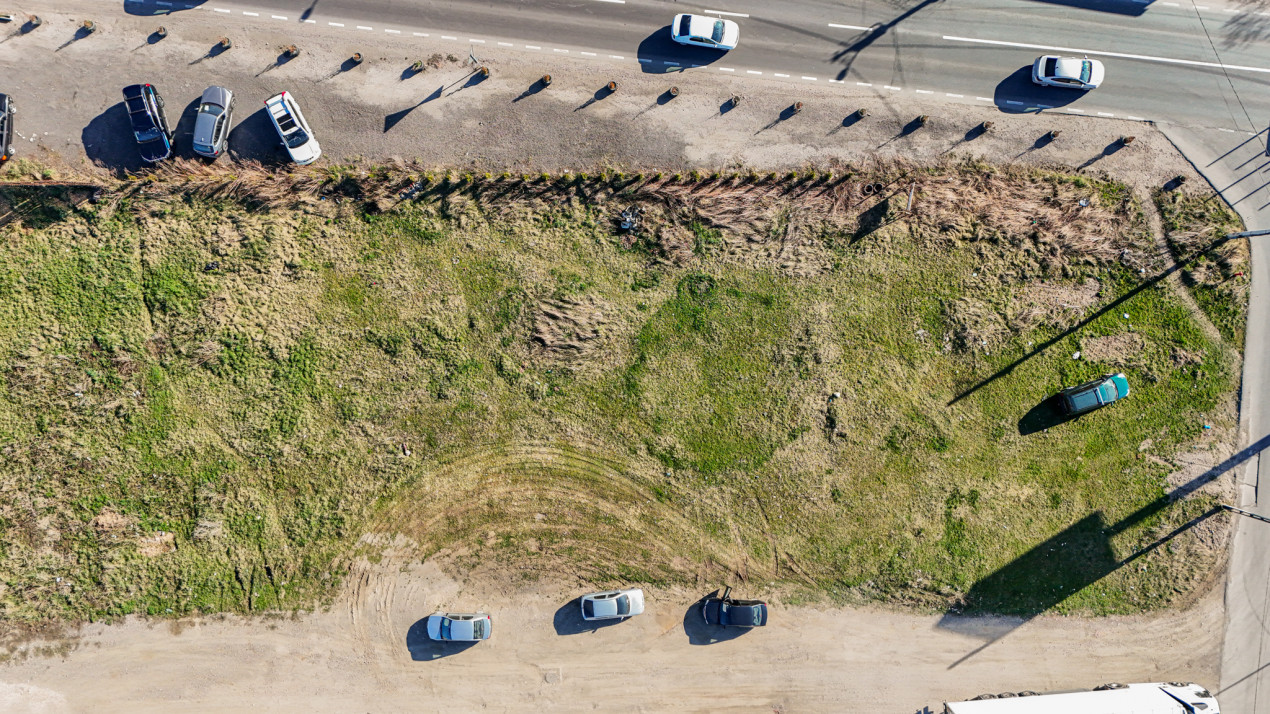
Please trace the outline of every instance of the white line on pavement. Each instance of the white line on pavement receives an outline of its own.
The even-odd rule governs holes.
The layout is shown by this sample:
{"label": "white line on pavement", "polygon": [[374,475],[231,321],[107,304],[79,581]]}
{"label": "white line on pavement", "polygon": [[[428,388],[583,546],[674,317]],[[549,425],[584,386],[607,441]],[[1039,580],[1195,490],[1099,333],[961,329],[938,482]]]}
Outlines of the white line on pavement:
{"label": "white line on pavement", "polygon": [[721,71],[730,72],[736,71],[732,68],[728,68],[720,67],[721,68],[717,68]]}
{"label": "white line on pavement", "polygon": [[281,20],[285,20],[289,19],[285,16],[271,15],[271,18],[274,19]]}
{"label": "white line on pavement", "polygon": [[832,23],[828,23],[829,27],[862,31],[868,31],[874,28],[868,27],[851,25],[843,24]]}
{"label": "white line on pavement", "polygon": [[828,82],[833,83],[844,83],[844,80],[829,79]]}
{"label": "white line on pavement", "polygon": [[356,26],[356,29],[369,31],[374,29],[372,27],[364,26]]}
{"label": "white line on pavement", "polygon": [[613,55],[609,55],[609,58],[613,59],[624,60],[624,56]]}
{"label": "white line on pavement", "polygon": [[582,55],[589,56],[597,56],[597,53],[592,52],[580,51],[581,56]]}
{"label": "white line on pavement", "polygon": [[513,45],[512,43],[502,42],[501,41],[497,43],[499,46],[503,46],[512,47]]}
{"label": "white line on pavement", "polygon": [[538,50],[543,49],[539,46],[529,45],[525,45],[526,49]]}
{"label": "white line on pavement", "polygon": [[426,37],[430,36],[427,33],[413,32],[412,31],[412,35],[418,37]]}
{"label": "white line on pavement", "polygon": [[976,97],[977,100],[982,101],[992,102],[994,100],[993,99],[985,97]]}
{"label": "white line on pavement", "polygon": [[818,81],[816,77],[804,76],[800,77],[804,80],[814,81]]}
{"label": "white line on pavement", "polygon": [[1112,113],[1102,112],[1097,112],[1097,115],[1102,116],[1112,117],[1116,116]]}
{"label": "white line on pavement", "polygon": [[948,97],[962,98],[965,96],[961,94],[945,93]]}
{"label": "white line on pavement", "polygon": [[218,8],[214,8],[212,9],[216,12],[225,13],[230,13],[231,11],[227,9]]}
{"label": "white line on pavement", "polygon": [[923,94],[932,94],[935,93],[931,90],[924,90],[918,89],[917,88],[916,93]]}
{"label": "white line on pavement", "polygon": [[776,73],[774,73],[774,76],[784,78],[788,78],[789,76],[788,74]]}
{"label": "white line on pavement", "polygon": [[1127,119],[1131,120],[1140,121],[1145,121],[1145,119],[1141,117],[1129,115],[1127,115]]}
{"label": "white line on pavement", "polygon": [[902,87],[897,87],[886,85],[885,84],[883,88],[895,91],[902,91]]}
{"label": "white line on pavement", "polygon": [[328,25],[338,27],[344,27],[344,23],[328,22]]}
{"label": "white line on pavement", "polygon": [[747,74],[760,75],[762,75],[762,72],[760,71],[751,70],[747,70]]}
{"label": "white line on pavement", "polygon": [[750,17],[750,15],[742,13],[729,12],[712,10],[705,10],[702,12],[723,15],[733,16],[746,18]]}
{"label": "white line on pavement", "polygon": [[869,87],[873,86],[872,83],[858,82],[856,82],[857,86],[860,86]]}
{"label": "white line on pavement", "polygon": [[484,44],[486,41],[482,39],[477,39],[469,38],[469,42],[475,43],[479,43]]}
{"label": "white line on pavement", "polygon": [[385,29],[386,34],[387,33],[394,34],[401,34],[401,30],[389,29]]}
{"label": "white line on pavement", "polygon": [[255,12],[243,11],[243,15],[247,16],[258,17],[259,13]]}
{"label": "white line on pavement", "polygon": [[1206,67],[1264,73],[1270,73],[1270,68],[1265,68],[1170,58],[1095,50],[1070,48],[993,40],[989,40],[951,36],[943,36],[944,40],[950,41],[1014,47],[1076,54],[1105,56],[1184,65]]}
{"label": "white line on pavement", "polygon": [[441,39],[452,40],[457,40],[457,38],[453,36],[449,36],[441,35]]}
{"label": "white line on pavement", "polygon": [[570,51],[566,49],[553,48],[553,52],[566,53]]}
{"label": "white line on pavement", "polygon": [[602,2],[606,2],[618,4],[625,4],[625,0],[598,0],[596,1]]}
{"label": "white line on pavement", "polygon": [[1081,113],[1085,113],[1085,110],[1076,108],[1068,108],[1067,111],[1072,112]]}
{"label": "white line on pavement", "polygon": [[316,24],[316,21],[311,19],[306,19],[302,21],[307,24]]}

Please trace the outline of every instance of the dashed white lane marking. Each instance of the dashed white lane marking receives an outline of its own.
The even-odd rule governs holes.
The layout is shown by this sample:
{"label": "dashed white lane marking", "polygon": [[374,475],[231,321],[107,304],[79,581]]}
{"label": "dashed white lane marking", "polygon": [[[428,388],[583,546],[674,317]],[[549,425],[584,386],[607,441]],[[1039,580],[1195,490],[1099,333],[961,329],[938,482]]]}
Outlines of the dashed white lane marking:
{"label": "dashed white lane marking", "polygon": [[760,71],[751,70],[747,70],[747,74],[760,75],[762,75],[762,72]]}
{"label": "dashed white lane marking", "polygon": [[982,101],[993,102],[994,100],[990,98],[984,97],[976,97],[976,100]]}
{"label": "dashed white lane marking", "polygon": [[889,90],[898,91],[902,91],[902,88],[888,85],[884,85],[884,88]]}
{"label": "dashed white lane marking", "polygon": [[720,67],[721,68],[717,68],[721,71],[730,72],[736,71],[732,68],[728,68]]}
{"label": "dashed white lane marking", "polygon": [[372,27],[364,26],[356,26],[356,29],[361,30],[365,30],[370,31],[374,29]]}
{"label": "dashed white lane marking", "polygon": [[289,19],[285,16],[271,15],[272,20],[273,19],[282,20],[287,20]]}
{"label": "dashed white lane marking", "polygon": [[816,77],[805,76],[801,76],[801,79],[811,81],[817,81]]}
{"label": "dashed white lane marking", "polygon": [[243,15],[248,16],[255,17],[259,17],[259,13],[255,12],[243,11]]}
{"label": "dashed white lane marking", "polygon": [[613,55],[609,55],[609,58],[614,59],[623,60],[624,56]]}
{"label": "dashed white lane marking", "polygon": [[606,2],[618,4],[625,4],[625,0],[598,0],[596,1],[602,2]]}
{"label": "dashed white lane marking", "polygon": [[1081,113],[1085,113],[1085,110],[1076,108],[1069,108],[1066,110],[1070,112]]}
{"label": "dashed white lane marking", "polygon": [[1225,128],[1218,128],[1219,132],[1220,131],[1231,133],[1236,133],[1232,130]]}
{"label": "dashed white lane marking", "polygon": [[707,13],[739,17],[747,18],[751,16],[750,15],[742,13],[729,12],[713,10],[704,10],[703,12]]}
{"label": "dashed white lane marking", "polygon": [[858,82],[856,82],[857,86],[860,86],[869,87],[873,86],[872,83]]}
{"label": "dashed white lane marking", "polygon": [[1013,47],[1077,54],[1113,57],[1182,65],[1217,68],[1231,70],[1264,73],[1270,73],[1270,68],[1266,68],[1170,58],[1095,50],[1081,49],[994,40],[990,40],[950,36],[943,36],[943,40],[950,41]]}
{"label": "dashed white lane marking", "polygon": [[597,56],[597,53],[592,52],[580,51],[580,54],[586,56]]}
{"label": "dashed white lane marking", "polygon": [[316,21],[311,19],[306,19],[302,21],[307,24],[316,24]]}
{"label": "dashed white lane marking", "polygon": [[832,23],[828,23],[829,27],[862,31],[872,30],[874,28],[868,27],[851,25],[843,24]]}
{"label": "dashed white lane marking", "polygon": [[484,44],[486,41],[482,39],[477,39],[469,38],[468,42]]}
{"label": "dashed white lane marking", "polygon": [[789,76],[788,74],[776,73],[774,73],[774,76],[784,78],[788,78]]}
{"label": "dashed white lane marking", "polygon": [[426,33],[414,32],[412,32],[412,36],[421,37],[426,37],[430,36]]}
{"label": "dashed white lane marking", "polygon": [[510,47],[514,46],[512,43],[502,42],[501,41],[497,43],[499,46],[503,46]]}
{"label": "dashed white lane marking", "polygon": [[1100,116],[1114,117],[1115,116],[1113,113],[1101,112],[1097,112],[1097,115]]}
{"label": "dashed white lane marking", "polygon": [[329,27],[330,26],[339,27],[344,27],[344,23],[328,22]]}
{"label": "dashed white lane marking", "polygon": [[844,83],[844,80],[829,79],[828,82],[833,83]]}
{"label": "dashed white lane marking", "polygon": [[525,45],[526,49],[539,50],[543,49],[539,46],[529,45]]}
{"label": "dashed white lane marking", "polygon": [[387,33],[394,34],[401,34],[401,30],[389,29],[388,29],[383,30]]}
{"label": "dashed white lane marking", "polygon": [[553,52],[563,53],[567,53],[570,51],[566,49],[553,48]]}
{"label": "dashed white lane marking", "polygon": [[948,93],[945,93],[947,97],[961,98],[965,96],[961,94]]}
{"label": "dashed white lane marking", "polygon": [[440,35],[441,40],[442,39],[451,40],[457,40],[457,38],[453,36]]}
{"label": "dashed white lane marking", "polygon": [[227,9],[218,8],[214,8],[212,9],[216,12],[225,13],[227,14],[231,12],[231,11]]}
{"label": "dashed white lane marking", "polygon": [[923,94],[932,94],[935,93],[931,90],[924,90],[918,89],[917,88],[916,93]]}
{"label": "dashed white lane marking", "polygon": [[1129,115],[1127,115],[1127,119],[1131,120],[1140,121],[1145,121],[1145,119],[1141,117]]}

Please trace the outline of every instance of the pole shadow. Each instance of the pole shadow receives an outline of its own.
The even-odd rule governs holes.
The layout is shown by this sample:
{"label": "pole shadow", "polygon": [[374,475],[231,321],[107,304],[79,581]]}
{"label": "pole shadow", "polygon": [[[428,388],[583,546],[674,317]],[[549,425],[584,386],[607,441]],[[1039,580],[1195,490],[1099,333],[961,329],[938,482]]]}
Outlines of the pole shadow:
{"label": "pole shadow", "polygon": [[671,38],[671,26],[666,25],[647,36],[638,45],[636,54],[643,73],[662,74],[679,71],[691,67],[703,67],[717,61],[725,55],[725,51],[685,45],[674,42]]}
{"label": "pole shadow", "polygon": [[295,59],[284,50],[284,51],[278,54],[274,61],[254,76],[259,77],[266,73],[284,65]]}
{"label": "pole shadow", "polygon": [[95,30],[91,30],[80,25],[76,30],[74,34],[67,41],[55,48],[54,52],[59,52],[73,44],[87,38],[91,35],[95,33]]}
{"label": "pole shadow", "polygon": [[579,111],[588,107],[595,103],[603,100],[615,93],[615,90],[610,90],[607,84],[594,92],[593,96],[573,110],[575,112]]}
{"label": "pole shadow", "polygon": [[432,661],[456,655],[473,647],[479,642],[449,642],[432,640],[427,635],[426,627],[427,617],[417,621],[408,628],[405,639],[406,647],[413,661]]}
{"label": "pole shadow", "polygon": [[441,97],[442,93],[443,87],[438,87],[433,93],[426,97],[416,104],[406,108],[385,116],[384,127],[383,131],[386,133],[394,127],[407,116],[418,107]]}
{"label": "pole shadow", "polygon": [[948,407],[968,397],[997,380],[1010,374],[1015,368],[1106,314],[1145,290],[1152,287],[1173,273],[1184,268],[1202,256],[1230,240],[1230,236],[1222,236],[1196,251],[1186,258],[1175,262],[1157,275],[1146,280],[1106,305],[1100,308],[1068,329],[1038,345],[1033,349],[988,377],[967,388],[948,402]]}
{"label": "pole shadow", "polygon": [[488,76],[474,70],[467,77],[458,88],[453,90],[446,96],[451,96],[465,89],[476,86],[487,80]]}
{"label": "pole shadow", "polygon": [[1082,170],[1107,157],[1112,155],[1126,147],[1118,138],[1104,147],[1101,152],[1095,155],[1078,166],[1078,170]]}
{"label": "pole shadow", "polygon": [[882,143],[877,148],[882,148],[893,142],[911,135],[924,126],[920,117],[916,117],[902,127],[899,133]]}
{"label": "pole shadow", "polygon": [[535,95],[544,90],[548,85],[544,82],[542,78],[539,78],[519,95],[512,100],[515,103],[527,98]]}
{"label": "pole shadow", "polygon": [[792,104],[783,109],[777,117],[771,122],[754,133],[756,135],[773,128],[781,123],[790,119],[799,113],[799,108]]}

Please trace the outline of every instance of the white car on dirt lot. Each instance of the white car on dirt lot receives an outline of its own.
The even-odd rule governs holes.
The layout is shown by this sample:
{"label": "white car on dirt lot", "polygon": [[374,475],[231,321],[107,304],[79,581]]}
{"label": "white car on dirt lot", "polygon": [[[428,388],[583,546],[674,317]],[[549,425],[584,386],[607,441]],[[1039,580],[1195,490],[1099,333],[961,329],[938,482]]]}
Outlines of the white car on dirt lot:
{"label": "white car on dirt lot", "polygon": [[1045,86],[1090,90],[1097,88],[1104,79],[1104,66],[1100,61],[1084,58],[1049,56],[1041,56],[1033,63],[1032,82]]}
{"label": "white car on dirt lot", "polygon": [[489,639],[492,633],[492,621],[489,615],[485,613],[437,613],[428,617],[426,624],[427,637],[435,641],[446,641],[469,642]]}
{"label": "white car on dirt lot", "polygon": [[265,100],[265,105],[272,121],[290,157],[296,164],[305,165],[315,162],[321,155],[320,146],[293,96],[284,91]]}
{"label": "white car on dirt lot", "polygon": [[629,588],[625,589],[592,593],[582,596],[580,600],[583,619],[587,621],[615,619],[622,619],[644,613],[644,595],[641,588]]}
{"label": "white car on dirt lot", "polygon": [[734,21],[702,15],[680,14],[675,16],[671,26],[672,39],[677,43],[723,50],[725,51],[735,49],[739,39],[739,26]]}

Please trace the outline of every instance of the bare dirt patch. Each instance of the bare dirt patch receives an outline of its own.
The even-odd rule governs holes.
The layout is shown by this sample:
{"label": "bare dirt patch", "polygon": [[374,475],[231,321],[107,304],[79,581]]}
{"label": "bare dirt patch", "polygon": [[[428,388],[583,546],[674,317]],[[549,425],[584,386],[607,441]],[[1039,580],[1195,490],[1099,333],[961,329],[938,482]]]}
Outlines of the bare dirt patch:
{"label": "bare dirt patch", "polygon": [[1141,356],[1145,343],[1144,339],[1138,334],[1130,332],[1082,340],[1081,345],[1081,354],[1087,360],[1121,366],[1132,364],[1135,359]]}

